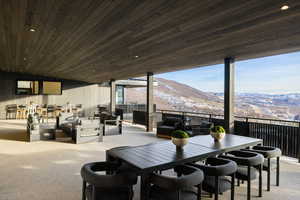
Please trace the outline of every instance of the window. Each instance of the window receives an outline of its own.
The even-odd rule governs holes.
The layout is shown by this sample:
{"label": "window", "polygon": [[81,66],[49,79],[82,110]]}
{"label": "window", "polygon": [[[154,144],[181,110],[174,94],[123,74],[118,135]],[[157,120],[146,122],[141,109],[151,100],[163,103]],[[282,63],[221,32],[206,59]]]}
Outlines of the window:
{"label": "window", "polygon": [[35,95],[39,94],[39,82],[37,81],[32,81],[18,80],[17,83],[16,94],[19,95]]}
{"label": "window", "polygon": [[124,104],[124,87],[122,86],[117,86],[116,89],[116,104]]}
{"label": "window", "polygon": [[41,92],[45,95],[61,95],[62,93],[62,87],[61,82],[47,81],[43,81],[42,84],[43,88],[43,92]]}

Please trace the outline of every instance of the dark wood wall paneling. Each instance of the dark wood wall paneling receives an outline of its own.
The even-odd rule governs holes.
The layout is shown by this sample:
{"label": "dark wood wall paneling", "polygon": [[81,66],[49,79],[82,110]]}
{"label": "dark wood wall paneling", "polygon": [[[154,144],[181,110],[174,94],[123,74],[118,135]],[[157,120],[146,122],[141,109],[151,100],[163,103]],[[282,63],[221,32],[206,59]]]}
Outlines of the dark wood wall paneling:
{"label": "dark wood wall paneling", "polygon": [[[232,56],[239,60],[290,52],[300,50],[300,0],[241,0],[237,1],[219,0],[191,0],[187,1],[161,0],[146,1],[142,0],[128,0],[124,1],[106,0],[0,0],[0,69],[4,71],[22,72],[39,75],[92,82],[96,83],[113,79],[118,79],[144,75],[149,71],[158,73],[213,64],[222,63],[224,58]],[[281,12],[280,7],[287,2],[291,9]],[[36,32],[30,32],[29,28],[34,28]]]}

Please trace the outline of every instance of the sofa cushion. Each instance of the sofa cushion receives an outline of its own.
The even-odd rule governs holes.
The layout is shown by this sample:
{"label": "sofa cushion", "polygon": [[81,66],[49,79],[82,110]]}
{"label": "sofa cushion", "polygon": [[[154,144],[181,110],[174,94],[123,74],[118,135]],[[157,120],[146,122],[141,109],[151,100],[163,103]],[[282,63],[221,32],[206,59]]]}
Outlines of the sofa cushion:
{"label": "sofa cushion", "polygon": [[174,127],[170,126],[160,125],[162,126],[157,127],[157,133],[158,135],[162,135],[166,136],[171,137],[171,133],[175,130]]}
{"label": "sofa cushion", "polygon": [[200,127],[203,128],[208,128],[209,129],[210,127],[211,129],[213,124],[210,122],[203,121],[200,123]]}
{"label": "sofa cushion", "polygon": [[170,126],[174,126],[177,124],[175,123],[180,123],[182,120],[178,118],[174,117],[166,117],[164,120],[163,125]]}

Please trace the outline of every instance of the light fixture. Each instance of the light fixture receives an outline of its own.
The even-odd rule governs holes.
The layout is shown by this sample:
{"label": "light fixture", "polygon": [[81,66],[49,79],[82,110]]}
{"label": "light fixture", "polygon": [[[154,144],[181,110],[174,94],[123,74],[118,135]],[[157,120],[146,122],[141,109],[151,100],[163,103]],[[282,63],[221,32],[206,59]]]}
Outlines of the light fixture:
{"label": "light fixture", "polygon": [[140,57],[137,55],[133,57],[138,58]]}
{"label": "light fixture", "polygon": [[37,31],[33,28],[30,28],[29,31],[33,32]]}
{"label": "light fixture", "polygon": [[290,9],[289,8],[289,6],[287,5],[283,5],[281,8],[282,11]]}

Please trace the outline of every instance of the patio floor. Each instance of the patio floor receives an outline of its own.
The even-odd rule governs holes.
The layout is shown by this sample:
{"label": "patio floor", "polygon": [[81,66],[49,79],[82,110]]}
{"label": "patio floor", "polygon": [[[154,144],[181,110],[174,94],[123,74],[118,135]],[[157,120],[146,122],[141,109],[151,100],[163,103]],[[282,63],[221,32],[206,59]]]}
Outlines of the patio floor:
{"label": "patio floor", "polygon": [[[147,133],[144,128],[137,126],[125,125],[123,136],[106,136],[103,143],[92,143],[76,145],[59,138],[55,141],[44,141],[29,143],[25,141],[25,121],[15,120],[0,120],[0,182],[0,200],[81,200],[81,184],[80,169],[83,164],[88,162],[101,161],[105,159],[105,150],[116,146],[129,145],[139,145],[163,140],[155,137],[155,133]],[[252,194],[254,199],[262,199],[271,200],[276,199],[295,200],[300,199],[300,166],[295,160],[283,158],[281,162],[281,187],[271,186],[271,192],[264,192],[263,198],[257,198],[257,182],[253,184]],[[246,184],[236,189],[236,199],[246,199]],[[135,191],[135,200],[139,199],[139,188],[137,184]],[[220,199],[229,199],[229,192],[222,195]],[[264,178],[264,191],[265,189],[265,176]],[[273,179],[272,186],[275,183]],[[165,173],[173,173],[169,171]]]}

